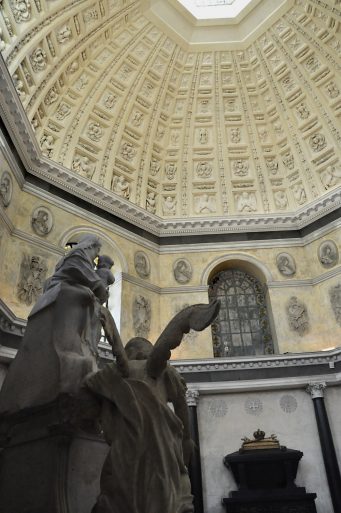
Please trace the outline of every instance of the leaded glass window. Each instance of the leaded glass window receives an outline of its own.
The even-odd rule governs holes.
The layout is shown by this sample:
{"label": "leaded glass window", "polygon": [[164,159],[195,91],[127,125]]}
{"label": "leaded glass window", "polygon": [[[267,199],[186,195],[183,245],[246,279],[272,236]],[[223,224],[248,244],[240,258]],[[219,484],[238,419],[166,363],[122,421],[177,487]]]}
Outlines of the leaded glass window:
{"label": "leaded glass window", "polygon": [[221,308],[218,316],[212,325],[214,357],[273,354],[273,343],[269,324],[264,287],[256,278],[243,271],[235,269],[228,269],[217,274],[209,283],[209,300],[217,299],[221,300]]}

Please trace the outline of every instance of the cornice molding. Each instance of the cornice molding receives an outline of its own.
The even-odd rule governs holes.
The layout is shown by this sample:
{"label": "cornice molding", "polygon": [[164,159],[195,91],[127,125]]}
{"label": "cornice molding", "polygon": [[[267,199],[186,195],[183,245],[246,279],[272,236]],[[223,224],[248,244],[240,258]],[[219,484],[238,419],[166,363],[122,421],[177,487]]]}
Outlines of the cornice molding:
{"label": "cornice molding", "polygon": [[[195,373],[220,372],[232,371],[237,370],[241,371],[273,368],[308,367],[314,365],[328,365],[329,369],[334,369],[336,363],[341,362],[341,346],[332,350],[328,351],[272,355],[256,356],[248,356],[236,358],[232,357],[228,358],[215,358],[195,360],[173,360],[171,363],[180,373],[191,374]],[[306,377],[304,382],[307,384]],[[314,381],[318,381],[317,377]]]}
{"label": "cornice molding", "polygon": [[268,282],[266,286],[270,289],[275,288],[300,287],[308,287],[315,286],[319,284],[329,280],[340,275],[341,273],[341,266],[338,266],[320,275],[310,279],[299,279],[301,280],[293,279],[289,279],[281,281],[276,281]]}
{"label": "cornice molding", "polygon": [[17,318],[14,314],[0,298],[0,329],[4,332],[21,337],[22,337],[25,331],[26,326],[27,322],[25,319]]}
{"label": "cornice molding", "polygon": [[140,287],[145,290],[149,290],[155,293],[160,294],[180,294],[187,293],[185,294],[207,292],[208,287],[207,285],[195,286],[188,285],[184,286],[164,287],[160,287],[151,283],[147,280],[142,279],[138,277],[133,276],[123,272],[121,276],[122,276],[122,281],[125,281]]}
{"label": "cornice molding", "polygon": [[264,378],[248,380],[229,381],[213,382],[205,382],[189,383],[187,388],[191,391],[196,391],[199,396],[196,402],[200,404],[200,397],[213,394],[225,394],[269,391],[271,392],[283,390],[300,389],[304,392],[312,381],[317,382],[321,382],[329,387],[341,385],[341,373],[335,373],[326,375],[299,376],[278,378]]}

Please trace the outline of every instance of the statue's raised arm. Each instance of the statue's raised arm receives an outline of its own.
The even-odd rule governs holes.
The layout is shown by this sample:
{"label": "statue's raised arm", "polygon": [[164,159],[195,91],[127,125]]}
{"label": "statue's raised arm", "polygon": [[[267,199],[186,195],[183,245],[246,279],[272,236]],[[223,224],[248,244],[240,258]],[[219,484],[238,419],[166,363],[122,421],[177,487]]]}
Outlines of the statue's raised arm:
{"label": "statue's raised arm", "polygon": [[[181,342],[183,335],[191,329],[199,331],[204,329],[214,320],[219,310],[219,301],[211,304],[197,304],[184,309],[171,320],[155,344],[142,337],[135,337],[128,342],[124,348],[113,318],[107,309],[102,308],[102,323],[108,340],[112,347],[116,362],[106,365],[98,372],[85,378],[85,388],[95,396],[100,403],[100,422],[106,439],[111,447],[102,469],[101,482],[101,492],[91,513],[125,513],[129,512],[150,513],[194,513],[187,468],[193,444],[190,437],[188,409],[185,396],[186,384],[175,368],[167,363],[171,355],[170,351],[178,346]],[[168,404],[174,405],[172,410]]]}
{"label": "statue's raised arm", "polygon": [[147,364],[147,372],[150,377],[157,378],[162,372],[166,366],[171,355],[170,351],[180,345],[184,334],[189,332],[192,329],[196,331],[202,331],[210,325],[218,314],[220,307],[220,301],[215,301],[210,304],[198,304],[192,305],[182,310],[173,317],[159,337],[154,346],[153,350],[148,359]]}

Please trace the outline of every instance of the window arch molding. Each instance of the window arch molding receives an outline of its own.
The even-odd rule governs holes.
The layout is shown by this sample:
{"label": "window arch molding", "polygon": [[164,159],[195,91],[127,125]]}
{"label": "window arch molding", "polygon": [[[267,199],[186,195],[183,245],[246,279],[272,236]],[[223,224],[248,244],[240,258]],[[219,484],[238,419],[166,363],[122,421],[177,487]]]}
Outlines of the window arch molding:
{"label": "window arch molding", "polygon": [[233,268],[238,268],[250,274],[259,280],[262,284],[267,285],[273,281],[272,273],[266,265],[255,257],[241,253],[234,253],[232,254],[224,255],[217,258],[210,262],[204,270],[201,277],[201,285],[208,286],[209,280],[215,275],[221,271]]}
{"label": "window arch molding", "polygon": [[[223,295],[221,299],[224,306],[218,317],[212,326],[213,347],[215,356],[250,356],[254,354],[269,354],[273,352],[278,352],[278,348],[275,331],[269,294],[268,285],[272,280],[272,276],[267,266],[254,257],[239,253],[218,257],[207,266],[203,274],[202,279],[210,292],[208,297],[214,297],[210,288],[210,284],[215,282],[215,278],[221,279],[225,276],[231,276],[231,283],[232,289],[228,288],[220,281],[216,282]],[[250,283],[247,287],[255,285],[255,294],[263,298],[259,304],[257,299],[239,297],[240,292],[233,288],[240,279],[245,280],[243,284]],[[233,301],[228,290],[235,290],[237,295]],[[261,305],[259,311],[255,304]],[[259,285],[264,289],[260,292]],[[231,271],[231,273],[224,272]]]}
{"label": "window arch molding", "polygon": [[120,248],[117,243],[106,234],[106,233],[99,229],[95,230],[88,226],[80,225],[79,226],[75,226],[68,230],[64,232],[60,240],[59,244],[63,249],[68,241],[74,237],[80,237],[87,234],[92,234],[98,236],[101,240],[103,244],[103,249],[100,253],[106,254],[110,248],[119,262],[114,262],[116,263],[121,272],[128,273],[128,266],[127,261]]}

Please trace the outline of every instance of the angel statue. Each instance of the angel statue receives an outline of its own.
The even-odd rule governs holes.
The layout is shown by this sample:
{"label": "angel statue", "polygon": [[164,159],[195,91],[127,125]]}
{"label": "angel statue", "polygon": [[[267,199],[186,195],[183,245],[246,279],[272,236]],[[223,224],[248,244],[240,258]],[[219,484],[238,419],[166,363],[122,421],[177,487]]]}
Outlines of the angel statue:
{"label": "angel statue", "polygon": [[[100,403],[100,423],[110,449],[102,469],[100,485],[101,492],[91,513],[190,513],[194,512],[187,468],[191,455],[192,443],[190,436],[188,412],[185,396],[185,382],[173,367],[167,363],[171,355],[170,350],[180,346],[183,335],[192,329],[200,331],[209,326],[218,313],[220,305],[218,301],[208,305],[200,304],[187,307],[178,313],[168,324],[154,345],[145,338],[137,337],[130,340],[124,348],[113,319],[109,311],[102,306],[102,324],[107,338],[111,345],[116,362],[107,365],[101,370],[85,378],[85,386]],[[172,403],[172,410],[167,403]]]}

